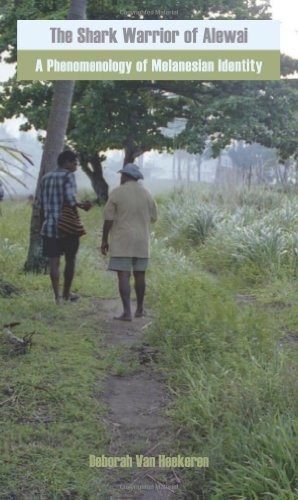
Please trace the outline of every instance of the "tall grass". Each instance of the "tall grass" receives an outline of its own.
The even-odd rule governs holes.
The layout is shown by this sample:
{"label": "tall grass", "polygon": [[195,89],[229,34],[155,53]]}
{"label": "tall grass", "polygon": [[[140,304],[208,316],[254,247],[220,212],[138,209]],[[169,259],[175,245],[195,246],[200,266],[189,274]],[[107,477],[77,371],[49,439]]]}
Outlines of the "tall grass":
{"label": "tall grass", "polygon": [[247,275],[251,272],[252,278],[259,279],[263,276],[273,275],[280,276],[286,273],[289,276],[295,277],[297,273],[298,239],[297,223],[298,219],[298,204],[294,201],[290,202],[286,201],[280,208],[276,208],[261,216],[256,210],[252,219],[248,220],[243,217],[243,212],[230,215],[210,238],[207,245],[202,249],[201,256],[205,263],[211,265],[214,270],[237,270]]}
{"label": "tall grass", "polygon": [[216,226],[220,216],[214,208],[204,204],[198,204],[193,199],[192,203],[188,198],[187,204],[176,205],[174,201],[170,201],[166,206],[161,206],[160,221],[159,231],[163,234],[167,234],[168,243],[175,247],[184,246],[188,247],[195,244],[199,245],[204,243],[208,236],[212,234]]}
{"label": "tall grass", "polygon": [[287,197],[275,192],[261,191],[238,191],[229,197],[220,193],[207,194],[192,190],[184,192],[184,198],[180,192],[165,202],[161,212],[161,234],[167,234],[167,244],[177,248],[197,250],[201,259],[208,268],[214,271],[236,271],[253,281],[258,280],[263,276],[280,276],[285,273],[289,276],[295,277],[297,273],[298,241],[298,204],[292,193]]}
{"label": "tall grass", "polygon": [[[153,289],[151,300],[157,316],[150,334],[151,341],[162,351],[163,369],[168,377],[171,391],[177,398],[171,413],[184,437],[176,440],[179,451],[187,455],[210,456],[209,470],[189,470],[184,490],[185,498],[246,499],[294,499],[298,496],[297,468],[298,430],[296,416],[298,411],[297,376],[297,351],[278,347],[284,325],[277,310],[263,306],[264,301],[252,301],[239,305],[236,300],[239,282],[237,273],[249,270],[258,284],[266,280],[267,294],[271,296],[268,280],[282,275],[284,282],[296,273],[295,261],[297,209],[296,201],[273,195],[278,202],[278,208],[270,203],[261,210],[259,205],[242,206],[238,208],[230,201],[225,204],[220,198],[221,214],[211,232],[203,242],[193,240],[191,254],[184,251],[185,226],[176,227],[176,240],[158,238],[153,247],[153,253],[157,268],[150,278]],[[207,272],[212,262],[216,271],[222,270],[225,274],[215,276]],[[287,318],[295,313],[294,304],[288,304]],[[214,213],[219,213],[219,206],[213,205],[216,195],[211,195]],[[184,201],[182,196],[177,210],[183,212]],[[164,205],[170,219],[171,203]],[[201,194],[197,194],[196,205],[200,203]],[[170,245],[174,240],[179,250]]]}
{"label": "tall grass", "polygon": [[[172,454],[209,456],[209,469],[190,469],[183,471],[180,495],[185,498],[226,500],[235,499],[294,500],[298,496],[297,473],[298,427],[297,364],[297,345],[285,343],[288,330],[293,338],[298,331],[296,269],[298,243],[296,234],[298,207],[295,197],[267,191],[208,192],[178,191],[160,201],[160,220],[152,246],[152,261],[148,275],[148,297],[154,316],[148,338],[158,348],[160,362],[157,366],[166,376],[174,400],[169,412],[178,430]],[[2,322],[21,321],[20,330],[36,331],[33,350],[24,357],[11,357],[4,352],[5,371],[0,384],[1,401],[7,399],[6,392],[13,390],[12,402],[1,406],[5,445],[2,468],[2,489],[7,498],[102,498],[108,498],[102,474],[92,475],[86,464],[87,453],[106,453],[107,446],[103,423],[104,408],[95,396],[105,374],[117,360],[102,344],[100,336],[103,320],[102,313],[89,297],[104,297],[116,295],[116,283],[105,272],[105,265],[98,251],[101,213],[99,209],[83,216],[89,232],[82,241],[74,285],[82,294],[82,302],[76,306],[60,309],[52,302],[48,276],[23,275],[22,269],[28,242],[29,208],[6,203],[4,216],[0,221],[4,236],[0,241],[0,279],[19,286],[20,295],[0,299]],[[256,298],[239,303],[237,299],[243,288]],[[277,300],[281,308],[273,306]]]}

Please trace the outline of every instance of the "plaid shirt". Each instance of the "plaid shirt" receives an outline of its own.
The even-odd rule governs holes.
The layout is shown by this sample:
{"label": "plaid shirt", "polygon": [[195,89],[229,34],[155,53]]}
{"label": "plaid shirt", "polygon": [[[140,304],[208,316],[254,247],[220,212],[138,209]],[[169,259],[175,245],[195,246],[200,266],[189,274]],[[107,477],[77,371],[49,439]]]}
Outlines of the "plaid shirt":
{"label": "plaid shirt", "polygon": [[50,172],[42,177],[41,186],[39,199],[41,208],[43,212],[44,220],[41,231],[41,235],[54,238],[58,238],[59,236],[57,227],[58,221],[62,208],[63,204],[66,204],[70,206],[76,206],[76,182],[74,173],[62,168],[58,168],[56,171]]}

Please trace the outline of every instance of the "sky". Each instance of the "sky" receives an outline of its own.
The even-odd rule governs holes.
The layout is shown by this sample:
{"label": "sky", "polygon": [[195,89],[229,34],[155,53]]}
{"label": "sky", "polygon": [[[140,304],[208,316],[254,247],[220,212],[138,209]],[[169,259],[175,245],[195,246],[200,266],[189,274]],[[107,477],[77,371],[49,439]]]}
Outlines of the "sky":
{"label": "sky", "polygon": [[[281,52],[298,59],[298,0],[271,0],[272,12],[272,18],[281,22],[281,29],[280,46]],[[6,79],[14,73],[14,70],[12,66],[5,65],[0,63],[0,82]]]}
{"label": "sky", "polygon": [[271,0],[272,11],[272,15],[273,19],[281,22],[280,35],[280,44],[281,52],[291,56],[298,59],[298,0]]}

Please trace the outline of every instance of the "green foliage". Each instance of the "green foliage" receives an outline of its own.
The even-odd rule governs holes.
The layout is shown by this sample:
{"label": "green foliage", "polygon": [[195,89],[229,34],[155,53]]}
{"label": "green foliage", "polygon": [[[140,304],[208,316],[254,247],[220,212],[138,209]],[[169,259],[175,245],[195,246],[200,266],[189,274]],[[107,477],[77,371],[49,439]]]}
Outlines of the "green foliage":
{"label": "green foliage", "polygon": [[282,80],[277,82],[234,81],[220,81],[208,82],[204,92],[204,106],[193,105],[189,111],[189,115],[186,127],[180,138],[181,146],[190,148],[194,152],[203,152],[199,141],[193,142],[192,138],[201,137],[210,138],[214,156],[218,156],[221,150],[230,145],[231,140],[243,140],[249,143],[259,143],[268,148],[275,148],[282,161],[297,154],[297,143],[296,139],[298,131],[297,109],[298,103],[298,91],[297,80]]}
{"label": "green foliage", "polygon": [[[115,147],[120,148],[133,146],[135,155],[152,148],[161,149],[172,145],[161,133],[161,129],[177,117],[187,119],[187,128],[176,141],[175,147],[185,148],[192,152],[203,152],[207,138],[212,141],[214,155],[234,139],[252,140],[279,149],[284,160],[294,153],[297,124],[293,118],[293,100],[298,99],[286,92],[284,82],[201,82],[194,81],[188,82],[83,82],[78,83],[74,98],[68,137],[69,143],[86,156],[88,151],[90,156],[85,159],[85,164],[100,151]],[[194,3],[188,0],[181,5],[169,0],[162,7],[154,1],[144,4],[132,1],[128,4],[121,1],[111,2],[107,0],[101,3],[88,1],[88,19],[153,19],[164,18],[162,10],[167,11],[167,19],[269,19],[269,0],[256,1],[232,0],[202,1]],[[51,84],[40,82],[22,83],[21,87],[13,78],[5,87],[4,94],[0,103],[0,118],[5,119],[23,112],[28,121],[21,128],[45,129],[48,116],[48,108],[52,91]],[[0,23],[0,52],[8,48],[9,54],[7,60],[14,62],[16,58],[16,19],[66,18],[67,6],[62,2],[38,2],[27,0],[23,3],[11,1],[6,4]],[[291,128],[291,138],[285,151],[284,125],[281,121],[287,120],[287,129]],[[287,59],[286,66],[293,69]]]}
{"label": "green foliage", "polygon": [[9,0],[1,3],[0,32],[0,53],[9,49],[9,54],[4,60],[9,63],[16,62],[17,56],[16,50],[17,38],[17,20],[24,19],[65,19],[68,11],[69,3],[61,0],[25,0],[21,1],[15,0]]}
{"label": "green foliage", "polygon": [[[206,271],[206,252],[215,257],[211,245],[217,237],[217,252],[238,224],[242,235],[251,227],[266,231],[275,222],[279,237],[290,238],[297,224],[296,197],[270,191],[224,193],[205,190],[199,192],[179,190],[159,201],[161,211],[169,217],[160,221],[152,247],[152,261],[148,276],[148,297],[154,317],[146,341],[157,348],[160,362],[157,366],[166,378],[172,398],[169,415],[178,427],[172,454],[209,457],[209,468],[178,471],[182,481],[179,494],[185,498],[251,498],[296,499],[297,430],[296,417],[298,409],[297,386],[297,282],[288,279],[286,265],[280,265],[281,279],[259,273],[258,287],[248,288],[244,279],[240,282],[233,266],[216,276]],[[98,252],[99,236],[95,228],[101,225],[101,210],[97,208],[82,216],[88,231],[80,249],[74,287],[78,287],[83,299],[74,306],[70,304],[59,308],[53,303],[47,275],[24,275],[21,270],[28,241],[25,221],[29,221],[30,207],[22,203],[5,202],[0,220],[2,238],[0,252],[0,281],[10,281],[19,288],[20,294],[0,299],[2,322],[21,321],[15,332],[18,336],[35,330],[31,351],[23,356],[11,356],[0,341],[0,347],[5,369],[0,386],[1,401],[11,398],[10,402],[1,405],[3,442],[2,489],[4,496],[66,498],[94,498],[101,490],[103,498],[108,497],[102,475],[85,466],[89,453],[107,453],[108,445],[103,420],[105,409],[95,397],[107,371],[121,375],[129,369],[121,359],[117,350],[103,345],[100,334],[104,318],[93,299],[116,295],[116,283],[105,271],[105,264]],[[204,210],[212,209],[216,223],[201,245],[185,240],[186,218],[179,224],[185,213],[197,214],[202,201]],[[175,204],[177,209],[174,224],[179,248],[171,246],[170,224]],[[258,248],[266,266],[265,238]],[[254,245],[252,230],[248,236]],[[240,265],[242,272],[247,264]]]}
{"label": "green foliage", "polygon": [[[170,105],[169,100],[159,92],[147,91],[133,87],[129,82],[116,81],[102,82],[90,82],[80,82],[75,88],[74,99],[76,103],[72,112],[68,135],[69,140],[74,144],[77,150],[85,154],[91,151],[97,151],[99,147],[102,151],[115,148],[121,149],[126,145],[130,137],[141,152],[152,148],[161,149],[170,143],[161,133],[160,128],[166,126],[168,121],[174,119],[178,101],[174,100]],[[127,107],[129,102],[129,110]]]}
{"label": "green foliage", "polygon": [[[96,497],[98,491],[106,493],[103,475],[88,466],[89,453],[107,453],[107,430],[104,423],[105,407],[95,395],[101,391],[105,372],[115,369],[120,354],[103,346],[101,326],[105,317],[95,303],[96,298],[116,296],[115,283],[105,271],[105,264],[99,256],[99,234],[93,229],[101,224],[101,211],[95,207],[90,213],[81,215],[89,234],[82,239],[74,282],[75,291],[79,286],[81,301],[75,304],[57,306],[54,302],[48,275],[23,274],[22,268],[28,243],[28,227],[31,209],[24,201],[4,201],[0,221],[0,283],[4,282],[16,285],[20,293],[0,298],[1,321],[0,342],[0,351],[2,362],[2,373],[0,387],[2,440],[1,461],[1,495],[5,498],[79,498]],[[3,341],[2,324],[20,322],[11,331],[21,339],[26,333],[34,332],[32,349],[24,355],[14,355]]]}
{"label": "green foliage", "polygon": [[[184,101],[180,98],[172,96],[171,101],[164,94],[162,90],[148,87],[148,83],[136,85],[136,82],[121,82],[81,81],[76,85],[68,133],[68,143],[82,154],[84,169],[96,154],[109,148],[131,148],[136,156],[149,149],[162,149],[172,144],[161,133],[161,128],[174,119],[177,113],[183,116],[183,109]],[[5,85],[3,95],[0,102],[0,119],[8,118],[23,114],[28,121],[21,126],[24,131],[34,127],[38,130],[45,130],[47,125],[50,104],[53,90],[51,83],[39,82],[23,82],[21,87],[14,77]],[[21,8],[13,2],[9,3],[1,20],[3,47],[9,50],[11,54],[9,60],[13,61],[15,57],[15,34],[17,18],[34,19],[39,17],[58,18],[65,17],[66,9],[62,7],[61,2],[50,2],[47,6],[42,4],[39,9],[35,1],[27,0]],[[120,2],[111,4],[107,2],[99,6],[96,2],[89,2],[88,6],[90,19],[104,19],[123,18],[122,11],[139,10],[141,6],[133,4],[129,5]],[[155,7],[160,10],[160,6]]]}
{"label": "green foliage", "polygon": [[[212,263],[212,269],[218,269],[233,270],[244,274],[250,271],[256,279],[271,275],[278,276],[285,273],[289,276],[297,276],[297,247],[298,243],[296,230],[297,220],[297,205],[294,201],[263,215],[261,222],[256,219],[256,213],[250,212],[250,221],[245,212],[236,213],[224,222],[212,236],[202,252],[202,257],[207,262]],[[251,220],[254,215],[255,219]]]}
{"label": "green foliage", "polygon": [[160,211],[160,227],[163,233],[167,235],[168,244],[176,246],[183,245],[188,247],[191,245],[199,245],[205,242],[207,238],[214,230],[218,221],[221,217],[219,213],[212,204],[208,205],[204,200],[204,193],[201,193],[202,199],[200,199],[200,194],[194,189],[179,189],[173,191],[169,198],[162,203]]}
{"label": "green foliage", "polygon": [[[169,381],[171,391],[175,398],[171,412],[178,429],[183,429],[181,436],[177,435],[177,447],[183,455],[209,456],[209,469],[187,470],[181,493],[186,498],[255,498],[294,499],[297,495],[297,422],[298,398],[296,382],[297,373],[297,332],[296,283],[287,279],[287,266],[283,263],[279,269],[283,281],[276,281],[274,274],[278,263],[273,261],[282,251],[278,244],[291,235],[297,225],[297,209],[295,201],[280,193],[263,193],[263,203],[261,193],[226,196],[206,191],[192,196],[198,206],[200,198],[211,202],[221,209],[222,218],[218,220],[214,231],[195,254],[193,250],[187,257],[184,251],[186,244],[182,237],[179,241],[180,251],[168,245],[171,241],[162,230],[153,246],[153,260],[157,264],[150,277],[151,301],[156,317],[150,333],[150,341],[161,350],[163,362],[162,368]],[[235,267],[224,268],[228,261],[225,245],[227,240],[234,240],[237,230],[245,240],[239,252],[243,259],[256,259],[255,280],[264,284],[262,288],[239,289],[239,281]],[[175,197],[178,212],[183,214],[183,207],[188,207],[188,198],[180,193],[165,201],[167,210]],[[205,262],[213,261],[216,268],[221,260],[225,275],[216,276],[205,272]],[[284,331],[292,331],[296,339],[293,344],[281,343]],[[238,200],[250,199],[250,205],[236,208]],[[243,274],[240,286],[248,285]],[[216,249],[212,249],[213,239],[217,242]],[[272,231],[275,223],[277,237]],[[247,264],[240,265],[241,272]]]}
{"label": "green foliage", "polygon": [[236,273],[251,281],[263,279],[264,277],[286,275],[292,277],[297,276],[298,266],[298,252],[297,217],[298,209],[295,197],[290,193],[282,198],[277,191],[264,189],[258,190],[248,190],[244,188],[236,190],[233,195],[217,192],[208,194],[204,191],[192,189],[178,192],[168,199],[162,206],[160,228],[167,234],[166,239],[168,245],[173,245],[184,250],[196,250],[200,259],[210,270]]}
{"label": "green foliage", "polygon": [[223,498],[222,491],[227,497],[250,498],[270,498],[277,499],[282,498],[295,499],[297,491],[296,473],[297,459],[297,420],[272,416],[266,419],[261,420],[252,434],[245,425],[241,430],[237,444],[231,439],[231,452],[238,457],[238,461],[226,459],[225,468],[225,473],[220,472],[216,475],[214,499],[219,500]]}

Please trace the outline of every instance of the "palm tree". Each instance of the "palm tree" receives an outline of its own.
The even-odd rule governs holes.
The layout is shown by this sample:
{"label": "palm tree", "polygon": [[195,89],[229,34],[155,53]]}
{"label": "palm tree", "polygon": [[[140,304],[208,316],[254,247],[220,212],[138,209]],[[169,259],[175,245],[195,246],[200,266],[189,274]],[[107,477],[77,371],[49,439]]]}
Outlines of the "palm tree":
{"label": "palm tree", "polygon": [[[35,196],[35,199],[39,192],[41,179],[44,174],[56,168],[56,160],[60,152],[63,150],[65,137],[69,119],[72,98],[74,86],[74,81],[65,80],[55,82],[53,98],[48,123],[46,139],[43,152]],[[25,271],[41,272],[45,267],[46,264],[41,252],[42,244],[40,233],[40,210],[37,204],[33,204],[30,228],[30,240],[27,258],[24,267]],[[71,4],[69,9],[68,20],[86,19],[87,0],[71,0]]]}
{"label": "palm tree", "polygon": [[16,181],[26,187],[23,181],[16,175],[10,171],[9,167],[12,167],[13,170],[17,170],[23,173],[28,164],[34,165],[32,161],[28,155],[16,148],[5,144],[2,142],[0,145],[0,182],[4,185],[9,186],[9,180],[7,180],[7,177]]}

